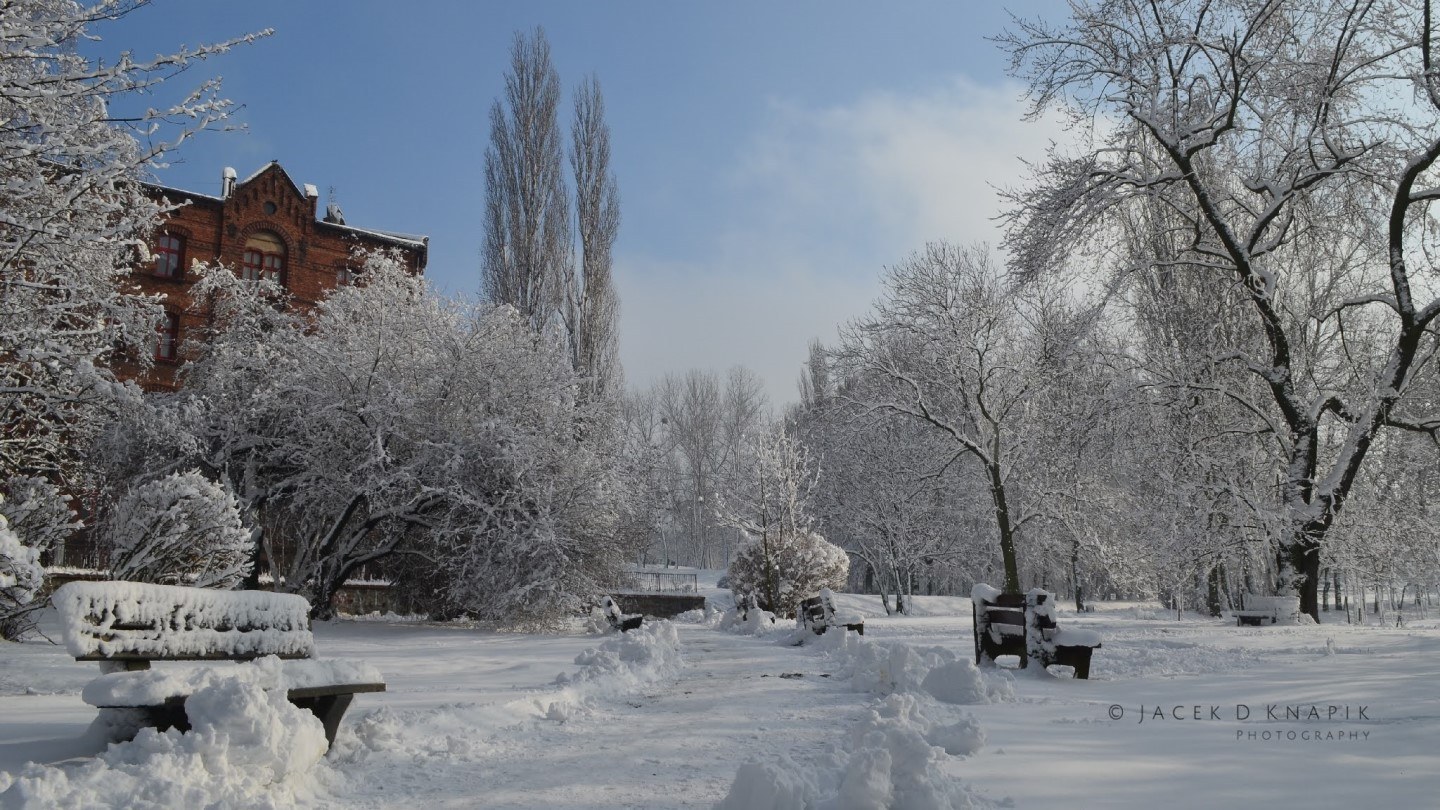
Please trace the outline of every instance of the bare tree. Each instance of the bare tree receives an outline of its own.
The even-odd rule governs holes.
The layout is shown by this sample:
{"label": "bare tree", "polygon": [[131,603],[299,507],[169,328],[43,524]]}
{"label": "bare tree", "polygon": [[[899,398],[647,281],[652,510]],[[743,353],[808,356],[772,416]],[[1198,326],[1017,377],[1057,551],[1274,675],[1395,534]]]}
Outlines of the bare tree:
{"label": "bare tree", "polygon": [[485,154],[486,202],[485,235],[482,259],[482,290],[493,303],[513,305],[537,329],[544,329],[561,315],[563,281],[572,256],[568,202],[563,171],[563,139],[558,120],[561,91],[558,75],[551,62],[549,45],[540,27],[528,37],[517,32],[512,48],[510,73],[506,77],[504,103],[497,99],[491,109],[491,143]]}
{"label": "bare tree", "polygon": [[565,289],[567,323],[573,363],[588,399],[603,402],[618,394],[623,383],[618,354],[618,330],[619,302],[612,281],[612,249],[621,223],[617,182],[610,168],[610,133],[604,117],[604,102],[598,78],[588,77],[576,92],[570,159],[576,190],[576,220],[579,242],[578,278],[575,264],[568,265]]}
{"label": "bare tree", "polygon": [[[1029,82],[1035,113],[1061,104],[1079,120],[1094,123],[1098,141],[1079,155],[1055,154],[1038,169],[1034,187],[1013,195],[1009,243],[1015,267],[1035,278],[1077,262],[1112,263],[1117,220],[1143,205],[1162,205],[1181,221],[1178,255],[1151,257],[1150,263],[1202,277],[1212,290],[1238,290],[1261,338],[1258,351],[1239,346],[1231,357],[1261,382],[1268,400],[1244,403],[1278,447],[1279,500],[1286,522],[1277,539],[1277,587],[1299,594],[1303,610],[1316,617],[1321,545],[1340,511],[1378,433],[1387,427],[1435,433],[1440,421],[1433,409],[1411,415],[1406,400],[1416,374],[1433,360],[1440,299],[1422,268],[1432,265],[1434,234],[1427,224],[1437,193],[1432,168],[1440,153],[1440,82],[1432,59],[1435,22],[1429,0],[1377,3],[1370,0],[1281,2],[1144,0],[1072,3],[1073,21],[1058,27],[1021,19],[1000,40],[1012,55],[1014,70]],[[1323,322],[1337,330],[1378,320],[1368,351],[1327,358],[1326,373],[1306,373],[1304,329]],[[1305,287],[1325,289],[1316,312],[1297,323],[1285,310],[1286,297]],[[1357,295],[1326,283],[1343,261],[1365,269]]]}

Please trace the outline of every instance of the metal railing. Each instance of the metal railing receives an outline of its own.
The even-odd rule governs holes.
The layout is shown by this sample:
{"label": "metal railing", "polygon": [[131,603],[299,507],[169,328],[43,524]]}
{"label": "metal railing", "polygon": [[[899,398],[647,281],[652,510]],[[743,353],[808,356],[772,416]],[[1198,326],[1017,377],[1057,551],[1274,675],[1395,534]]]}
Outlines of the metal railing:
{"label": "metal railing", "polygon": [[636,592],[651,593],[698,593],[697,574],[690,573],[644,571],[626,571],[622,588]]}

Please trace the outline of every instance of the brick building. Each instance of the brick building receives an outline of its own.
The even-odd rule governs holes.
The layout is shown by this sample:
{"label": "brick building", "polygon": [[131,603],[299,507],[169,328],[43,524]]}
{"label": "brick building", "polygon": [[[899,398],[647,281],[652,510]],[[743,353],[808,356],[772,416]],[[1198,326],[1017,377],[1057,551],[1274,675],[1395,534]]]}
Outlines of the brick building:
{"label": "brick building", "polygon": [[274,160],[246,179],[239,181],[233,169],[224,169],[219,197],[156,185],[148,187],[155,196],[181,206],[169,214],[150,242],[151,256],[131,277],[141,292],[165,294],[166,320],[159,325],[154,366],[146,373],[123,361],[116,370],[124,377],[138,378],[145,389],[172,389],[177,386],[176,372],[182,360],[180,347],[188,331],[202,325],[206,315],[191,310],[190,287],[196,278],[188,271],[194,262],[221,263],[247,278],[272,278],[288,291],[292,305],[309,309],[329,290],[354,280],[353,248],[398,249],[412,273],[423,273],[428,255],[428,238],[349,226],[335,204],[320,217],[318,191],[314,185],[298,186]]}

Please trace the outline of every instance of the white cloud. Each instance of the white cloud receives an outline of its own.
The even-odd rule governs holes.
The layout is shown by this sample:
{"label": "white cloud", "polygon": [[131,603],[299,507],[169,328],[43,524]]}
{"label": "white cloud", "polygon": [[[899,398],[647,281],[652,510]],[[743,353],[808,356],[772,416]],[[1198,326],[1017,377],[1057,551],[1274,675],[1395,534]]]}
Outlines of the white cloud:
{"label": "white cloud", "polygon": [[772,267],[769,272],[728,271],[717,264],[682,265],[622,259],[617,265],[616,283],[622,301],[621,354],[629,385],[646,388],[668,372],[681,372],[692,367],[722,371],[738,363],[760,374],[772,403],[778,406],[796,399],[796,387],[811,338],[833,341],[837,324],[864,311],[875,296],[878,278],[851,278],[827,275],[807,266]]}
{"label": "white cloud", "polygon": [[617,257],[617,279],[624,304],[622,354],[631,383],[642,386],[668,371],[744,364],[759,372],[776,404],[795,399],[795,384],[811,337],[833,340],[837,325],[865,313],[877,290],[881,269],[933,240],[998,243],[1000,232],[994,218],[1002,208],[994,186],[1019,186],[1024,170],[1019,158],[1040,159],[1050,141],[1068,139],[1055,121],[1024,122],[1018,86],[985,87],[958,78],[920,94],[869,93],[848,104],[819,109],[788,101],[772,101],[766,124],[743,149],[736,165],[728,168],[730,193],[708,257],[677,266],[638,255]]}

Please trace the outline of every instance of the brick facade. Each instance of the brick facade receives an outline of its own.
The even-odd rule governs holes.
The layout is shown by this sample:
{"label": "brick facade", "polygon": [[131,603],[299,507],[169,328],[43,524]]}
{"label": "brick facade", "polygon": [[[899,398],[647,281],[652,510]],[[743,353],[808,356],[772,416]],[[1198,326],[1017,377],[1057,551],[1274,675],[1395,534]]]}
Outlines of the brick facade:
{"label": "brick facade", "polygon": [[[220,197],[159,186],[148,187],[155,197],[177,206],[151,240],[151,258],[140,265],[131,277],[140,292],[165,294],[166,313],[174,316],[171,335],[162,335],[154,366],[144,373],[133,363],[120,362],[116,367],[121,377],[139,379],[143,387],[154,391],[176,388],[176,373],[185,353],[178,350],[192,330],[204,325],[205,313],[191,311],[190,285],[196,280],[190,269],[195,262],[222,264],[241,274],[247,271],[247,248],[256,261],[255,272],[280,270],[280,281],[290,295],[293,306],[308,310],[330,290],[345,282],[353,266],[352,248],[398,249],[412,273],[423,273],[428,255],[428,237],[390,233],[346,225],[335,207],[320,218],[318,193],[313,186],[298,187],[280,165],[273,161],[247,179],[237,182],[232,169],[225,170]],[[178,238],[180,254],[178,263],[166,255],[176,244],[163,236]],[[167,268],[178,265],[178,272],[167,278]],[[171,340],[177,350],[166,352]]]}

